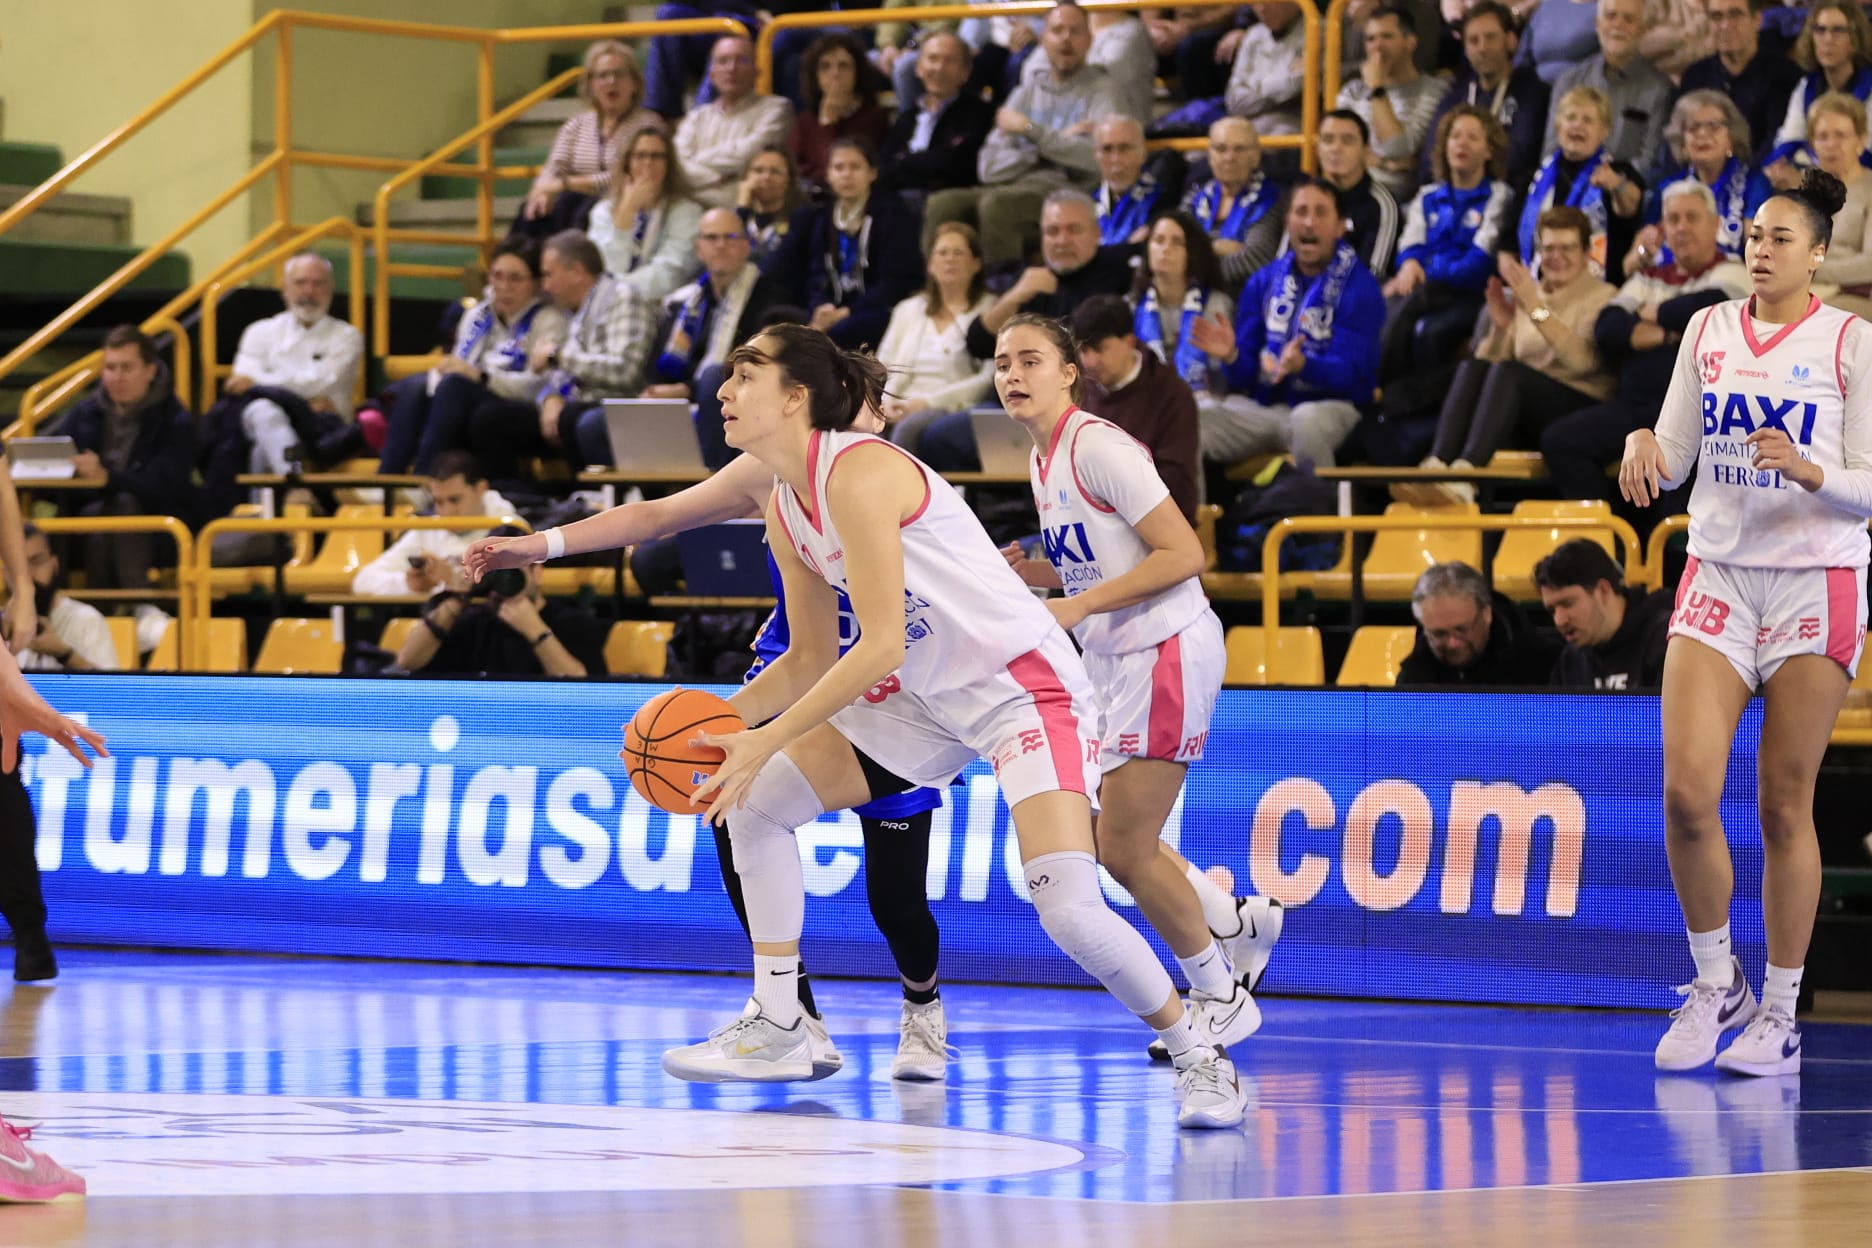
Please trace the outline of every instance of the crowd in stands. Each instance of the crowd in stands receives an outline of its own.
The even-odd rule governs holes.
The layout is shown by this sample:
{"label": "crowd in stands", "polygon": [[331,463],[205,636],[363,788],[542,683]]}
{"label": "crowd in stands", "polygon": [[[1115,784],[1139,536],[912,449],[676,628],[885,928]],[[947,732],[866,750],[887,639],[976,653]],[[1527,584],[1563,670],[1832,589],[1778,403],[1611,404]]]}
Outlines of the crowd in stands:
{"label": "crowd in stands", "polygon": [[[1095,409],[1147,443],[1184,511],[1227,499],[1225,470],[1254,455],[1291,455],[1303,465],[1484,466],[1498,450],[1540,451],[1555,495],[1618,502],[1606,472],[1627,433],[1652,419],[1690,313],[1746,291],[1740,257],[1747,220],[1769,192],[1819,165],[1849,187],[1818,289],[1833,304],[1872,317],[1872,189],[1865,99],[1872,94],[1872,23],[1854,0],[1768,8],[1758,0],[1358,0],[1349,7],[1338,98],[1324,100],[1306,175],[1295,147],[1263,143],[1300,130],[1305,20],[1299,4],[1273,0],[1234,8],[1091,13],[1067,2],[1040,16],[783,32],[771,95],[758,90],[754,44],[744,38],[658,36],[640,53],[612,40],[587,49],[578,112],[565,126],[439,363],[383,392],[368,435],[384,471],[425,474],[441,514],[494,514],[536,490],[534,460],[577,469],[629,460],[611,440],[601,402],[622,396],[691,401],[704,462],[726,463],[716,391],[731,347],[765,325],[794,319],[876,352],[892,371],[891,436],[945,472],[979,468],[970,409],[991,400],[993,336],[1017,312],[1039,312],[1075,326]],[[221,515],[242,498],[233,477],[327,462],[362,449],[353,409],[364,346],[355,328],[331,316],[332,267],[311,254],[287,266],[282,313],[247,327],[221,399],[199,425],[171,392],[150,340],[124,329],[107,341],[101,387],[61,420],[101,488],[82,505],[89,514]],[[1420,670],[1472,671],[1475,654],[1524,676],[1552,657],[1509,657],[1521,634],[1486,584],[1450,572],[1419,587]],[[406,536],[359,577],[388,593],[444,592],[459,535]],[[1563,566],[1555,574],[1597,607],[1586,639],[1637,627],[1621,582]],[[151,543],[116,537],[84,554],[91,585],[147,584]],[[446,664],[491,641],[413,638],[405,666]],[[593,668],[582,632],[538,652],[547,672]],[[658,15],[762,18],[745,0],[687,0]],[[1399,487],[1418,502],[1473,500],[1462,482]],[[1169,135],[1205,139],[1187,154],[1151,143]],[[1631,519],[1645,527],[1682,504],[1678,498]]]}

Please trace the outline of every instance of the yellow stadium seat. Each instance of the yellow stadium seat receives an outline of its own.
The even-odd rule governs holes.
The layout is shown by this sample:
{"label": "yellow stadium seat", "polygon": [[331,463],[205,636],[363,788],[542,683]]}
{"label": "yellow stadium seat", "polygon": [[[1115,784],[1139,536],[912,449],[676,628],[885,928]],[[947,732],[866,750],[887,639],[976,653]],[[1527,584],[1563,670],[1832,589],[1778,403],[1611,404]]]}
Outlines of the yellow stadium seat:
{"label": "yellow stadium seat", "polygon": [[1237,626],[1228,630],[1225,638],[1226,658],[1225,682],[1238,685],[1270,685],[1318,686],[1324,684],[1324,664],[1321,637],[1318,628],[1284,626],[1278,629],[1277,652],[1270,663],[1264,652],[1264,630],[1258,626]]}
{"label": "yellow stadium seat", "polygon": [[[205,671],[219,673],[240,672],[246,670],[246,628],[244,620],[237,618],[215,618],[208,621],[209,659]],[[178,653],[178,630],[174,621],[168,625],[150,656],[145,670],[153,672],[171,672],[181,670]]]}
{"label": "yellow stadium seat", "polygon": [[[217,596],[272,589],[274,584],[274,567],[270,563],[250,566],[215,567],[210,570],[211,591]],[[303,530],[290,535],[290,552],[284,566],[289,576],[306,565],[312,556],[313,544],[312,533]],[[282,519],[302,519],[309,517],[310,511],[305,504],[287,504],[281,510]],[[259,506],[241,503],[230,515],[239,518],[259,518]]]}
{"label": "yellow stadium seat", "polygon": [[[1260,573],[1216,571],[1216,531],[1223,509],[1217,504],[1205,504],[1199,507],[1195,527],[1205,555],[1202,585],[1209,598],[1220,601],[1258,601],[1263,591],[1263,581]],[[1280,595],[1283,600],[1291,599],[1302,591],[1330,597],[1322,588],[1322,578],[1336,578],[1348,585],[1351,566],[1351,544],[1344,541],[1340,558],[1334,568],[1325,572],[1289,572],[1280,577]]]}
{"label": "yellow stadium seat", "polygon": [[[293,595],[350,593],[356,573],[382,553],[386,545],[384,531],[375,529],[328,532],[316,556],[302,567],[287,569],[286,590]],[[380,518],[383,514],[380,507],[367,504],[345,504],[337,509],[336,518]]]}
{"label": "yellow stadium seat", "polygon": [[1356,632],[1334,683],[1341,687],[1390,687],[1395,685],[1400,665],[1415,646],[1417,631],[1414,627],[1376,626],[1362,626]]}
{"label": "yellow stadium seat", "polygon": [[662,678],[667,669],[667,646],[673,635],[673,624],[665,621],[618,621],[610,629],[605,649],[606,664],[610,674]]}
{"label": "yellow stadium seat", "polygon": [[377,643],[380,648],[394,655],[398,653],[414,629],[421,625],[420,617],[407,616],[394,618],[387,622]]}
{"label": "yellow stadium seat", "polygon": [[329,618],[305,619],[280,618],[271,622],[252,670],[256,673],[336,673],[342,669],[343,647]]}
{"label": "yellow stadium seat", "polygon": [[106,621],[111,633],[120,671],[136,671],[140,665],[136,634],[136,619],[131,616],[111,616]]}
{"label": "yellow stadium seat", "polygon": [[[388,381],[397,381],[406,377],[426,372],[440,363],[444,357],[442,352],[435,351],[425,355],[391,355],[383,357],[381,363]],[[372,461],[371,471],[375,471],[376,461]]]}
{"label": "yellow stadium seat", "polygon": [[[1539,601],[1539,593],[1533,578],[1535,565],[1564,542],[1578,538],[1591,538],[1618,560],[1618,545],[1611,529],[1531,528],[1506,530],[1493,563],[1493,583],[1495,589],[1516,601]],[[1553,517],[1585,517],[1610,516],[1610,505],[1602,500],[1555,501],[1549,500],[1529,500],[1516,503],[1512,513],[1515,517],[1535,520]]]}
{"label": "yellow stadium seat", "polygon": [[[1462,561],[1479,570],[1482,565],[1482,536],[1480,530],[1405,528],[1375,533],[1363,570],[1363,593],[1368,600],[1407,602],[1422,571],[1441,562]],[[1475,503],[1436,507],[1425,507],[1396,501],[1386,506],[1385,516],[1480,515]],[[1351,574],[1348,569],[1311,574],[1321,596],[1345,597],[1350,595]]]}
{"label": "yellow stadium seat", "polygon": [[1544,480],[1547,475],[1544,459],[1539,451],[1517,450],[1500,450],[1493,455],[1487,465],[1489,472],[1511,474],[1521,479],[1532,480]]}
{"label": "yellow stadium seat", "polygon": [[[615,593],[617,570],[614,565],[581,565],[559,566],[548,565],[542,569],[541,590],[549,597],[571,597],[588,588],[601,596]],[[626,570],[626,596],[634,596],[634,584]]]}

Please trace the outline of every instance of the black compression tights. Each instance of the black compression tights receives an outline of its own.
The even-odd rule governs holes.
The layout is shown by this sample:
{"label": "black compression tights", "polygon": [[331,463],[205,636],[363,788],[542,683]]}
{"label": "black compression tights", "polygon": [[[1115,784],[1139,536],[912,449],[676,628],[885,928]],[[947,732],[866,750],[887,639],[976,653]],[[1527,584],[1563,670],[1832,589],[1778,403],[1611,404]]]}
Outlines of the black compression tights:
{"label": "black compression tights", "polygon": [[[905,984],[932,984],[938,974],[939,932],[927,900],[926,883],[932,812],[925,811],[900,820],[860,819],[864,843],[867,898],[874,922],[886,939]],[[714,834],[724,885],[744,932],[749,926],[740,878],[733,865],[731,838],[725,826],[716,826]],[[801,1005],[816,1018],[817,1012],[803,964],[799,980]]]}

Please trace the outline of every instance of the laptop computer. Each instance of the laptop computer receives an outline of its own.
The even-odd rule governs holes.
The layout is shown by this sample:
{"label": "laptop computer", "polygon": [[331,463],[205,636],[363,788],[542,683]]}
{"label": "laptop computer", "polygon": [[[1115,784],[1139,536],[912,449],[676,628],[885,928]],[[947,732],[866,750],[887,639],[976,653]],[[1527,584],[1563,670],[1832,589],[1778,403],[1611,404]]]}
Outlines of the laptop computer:
{"label": "laptop computer", "polygon": [[1034,443],[1028,431],[999,408],[971,410],[970,415],[982,471],[986,473],[1027,479]]}
{"label": "laptop computer", "polygon": [[11,473],[15,480],[68,480],[75,476],[72,458],[76,452],[74,441],[69,437],[56,436],[52,437],[17,437],[8,442],[6,447]]}
{"label": "laptop computer", "polygon": [[687,594],[702,597],[773,597],[773,589],[768,570],[764,521],[745,519],[692,529],[677,535],[678,549]]}
{"label": "laptop computer", "polygon": [[603,401],[613,464],[620,469],[635,471],[706,473],[689,401],[680,399],[611,399]]}

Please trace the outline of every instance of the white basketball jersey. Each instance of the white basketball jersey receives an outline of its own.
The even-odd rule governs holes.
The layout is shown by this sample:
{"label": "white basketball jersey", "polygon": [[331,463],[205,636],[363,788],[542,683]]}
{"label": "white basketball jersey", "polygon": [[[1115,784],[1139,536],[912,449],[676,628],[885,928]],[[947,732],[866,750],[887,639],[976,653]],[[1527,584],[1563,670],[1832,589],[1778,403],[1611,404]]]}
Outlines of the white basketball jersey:
{"label": "white basketball jersey", "polygon": [[[1045,551],[1070,598],[1132,571],[1152,550],[1133,526],[1170,496],[1146,448],[1117,426],[1075,406],[1059,421],[1044,458],[1036,447],[1030,462],[1030,478],[1039,514]],[[1143,602],[1116,611],[1090,615],[1073,633],[1085,650],[1117,655],[1153,648],[1185,629],[1210,608],[1198,579],[1192,577]]]}
{"label": "white basketball jersey", "polygon": [[1778,328],[1752,318],[1753,299],[1723,302],[1700,314],[1686,335],[1658,429],[1684,429],[1693,417],[1700,421],[1701,439],[1691,504],[1689,553],[1709,562],[1760,568],[1853,567],[1866,565],[1869,545],[1866,518],[1831,505],[1776,472],[1755,469],[1749,435],[1766,427],[1784,430],[1804,457],[1831,474],[1845,471],[1845,428],[1850,404],[1854,421],[1865,421],[1872,396],[1872,326],[1815,298],[1803,319]]}
{"label": "white basketball jersey", "polygon": [[877,444],[904,455],[922,474],[927,495],[925,505],[901,526],[905,583],[905,660],[897,675],[901,687],[912,692],[951,690],[1005,669],[1010,662],[1040,646],[1059,624],[1016,574],[953,487],[907,452],[874,435],[857,432],[814,430],[808,448],[808,471],[813,497],[805,504],[787,484],[776,483],[776,512],[793,547],[807,566],[833,587],[848,591],[844,543],[824,506],[827,482],[841,455],[858,445]]}

